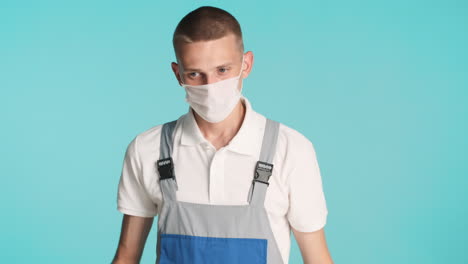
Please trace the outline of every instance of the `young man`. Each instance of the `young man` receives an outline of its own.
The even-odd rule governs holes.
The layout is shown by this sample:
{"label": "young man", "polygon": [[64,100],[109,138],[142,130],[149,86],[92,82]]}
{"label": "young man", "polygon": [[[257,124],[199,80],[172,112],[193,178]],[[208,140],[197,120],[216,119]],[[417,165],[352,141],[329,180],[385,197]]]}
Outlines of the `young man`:
{"label": "young man", "polygon": [[304,263],[312,264],[333,263],[327,247],[323,228],[326,222],[327,210],[318,163],[312,143],[299,132],[278,122],[273,121],[254,111],[248,99],[242,95],[242,79],[248,76],[253,66],[253,52],[244,52],[241,29],[236,19],[226,11],[212,7],[201,7],[186,15],[179,23],[174,33],[173,41],[177,62],[172,62],[172,69],[178,82],[186,91],[186,100],[190,106],[188,112],[172,122],[155,126],[136,136],[127,148],[118,190],[118,210],[124,214],[119,244],[113,263],[139,263],[145,243],[153,222],[154,216],[158,216],[158,232],[157,263],[278,263],[287,264],[289,258],[291,229],[300,248]]}

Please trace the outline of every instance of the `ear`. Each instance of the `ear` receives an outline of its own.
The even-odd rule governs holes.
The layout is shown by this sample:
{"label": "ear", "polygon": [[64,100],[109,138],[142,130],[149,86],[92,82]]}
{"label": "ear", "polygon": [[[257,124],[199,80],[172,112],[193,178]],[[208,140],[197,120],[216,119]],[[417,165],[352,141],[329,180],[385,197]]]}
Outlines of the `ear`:
{"label": "ear", "polygon": [[172,70],[174,73],[176,78],[179,83],[180,86],[182,83],[179,73],[179,71],[180,69],[178,64],[174,62],[172,62],[171,65]]}
{"label": "ear", "polygon": [[254,60],[254,56],[252,51],[249,51],[243,54],[244,58],[244,68],[241,77],[243,78],[247,78],[249,75],[252,69]]}

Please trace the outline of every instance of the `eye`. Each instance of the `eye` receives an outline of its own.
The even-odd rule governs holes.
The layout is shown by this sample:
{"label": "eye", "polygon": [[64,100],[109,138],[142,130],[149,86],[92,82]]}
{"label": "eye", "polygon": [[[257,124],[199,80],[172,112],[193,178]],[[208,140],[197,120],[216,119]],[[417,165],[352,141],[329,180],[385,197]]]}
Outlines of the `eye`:
{"label": "eye", "polygon": [[221,73],[226,73],[228,70],[228,68],[224,67],[220,68],[217,70]]}
{"label": "eye", "polygon": [[190,78],[194,78],[197,77],[199,73],[197,72],[191,72],[188,74]]}

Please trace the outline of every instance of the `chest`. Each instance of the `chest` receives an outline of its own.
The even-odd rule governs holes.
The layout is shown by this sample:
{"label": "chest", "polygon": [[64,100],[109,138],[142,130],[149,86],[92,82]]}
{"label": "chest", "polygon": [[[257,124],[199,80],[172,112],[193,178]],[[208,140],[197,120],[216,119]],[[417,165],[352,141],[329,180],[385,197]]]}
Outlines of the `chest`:
{"label": "chest", "polygon": [[[176,193],[178,201],[184,201],[194,203],[210,204],[243,205],[247,204],[249,191],[251,187],[256,163],[258,161],[258,157],[236,153],[224,148],[216,150],[209,146],[199,146],[195,147],[182,147],[174,150],[173,157],[175,166],[174,171],[176,176],[178,188]],[[281,167],[277,165],[270,179],[268,189],[265,198],[265,207],[268,212],[277,215],[282,215],[286,214],[288,207],[288,189],[284,180],[281,174]],[[157,189],[152,195],[156,195],[155,200],[159,200],[161,193]]]}

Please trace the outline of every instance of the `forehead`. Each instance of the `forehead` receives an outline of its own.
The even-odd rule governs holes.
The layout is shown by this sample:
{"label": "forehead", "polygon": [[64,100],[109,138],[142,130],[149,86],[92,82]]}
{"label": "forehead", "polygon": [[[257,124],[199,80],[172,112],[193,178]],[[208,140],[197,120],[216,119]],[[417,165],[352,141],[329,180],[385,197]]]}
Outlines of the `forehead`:
{"label": "forehead", "polygon": [[227,63],[234,63],[240,60],[241,52],[237,38],[232,34],[231,34],[215,40],[193,42],[180,44],[178,48],[178,60],[182,67],[183,68],[194,68],[207,69]]}

